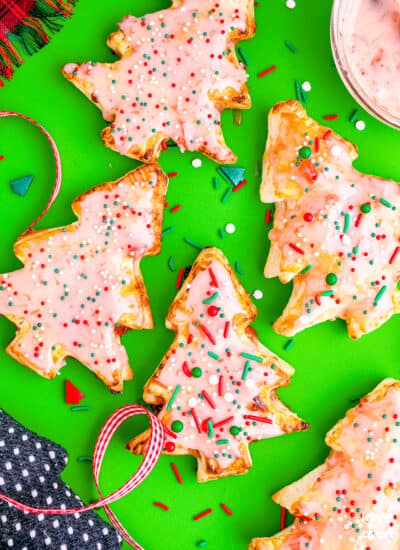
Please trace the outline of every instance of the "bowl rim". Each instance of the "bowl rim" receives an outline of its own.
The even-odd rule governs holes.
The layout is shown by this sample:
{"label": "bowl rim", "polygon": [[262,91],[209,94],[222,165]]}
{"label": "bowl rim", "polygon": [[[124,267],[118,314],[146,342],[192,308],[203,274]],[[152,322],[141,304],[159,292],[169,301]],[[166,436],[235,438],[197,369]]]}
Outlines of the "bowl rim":
{"label": "bowl rim", "polygon": [[341,40],[340,31],[340,23],[339,19],[341,14],[341,8],[348,6],[349,0],[334,0],[331,13],[330,24],[330,37],[332,52],[335,64],[342,81],[349,92],[361,107],[365,109],[370,115],[389,126],[400,131],[400,118],[391,115],[385,110],[371,104],[370,98],[368,94],[351,73],[350,65],[347,61],[345,54],[340,48]]}

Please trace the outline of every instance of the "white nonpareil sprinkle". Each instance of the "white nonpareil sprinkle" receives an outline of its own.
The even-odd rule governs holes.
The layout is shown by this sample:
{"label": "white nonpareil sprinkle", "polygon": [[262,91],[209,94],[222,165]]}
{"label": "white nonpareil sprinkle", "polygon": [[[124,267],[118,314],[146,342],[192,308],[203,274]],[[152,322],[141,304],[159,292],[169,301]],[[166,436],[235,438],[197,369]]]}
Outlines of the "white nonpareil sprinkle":
{"label": "white nonpareil sprinkle", "polygon": [[296,3],[295,0],[287,0],[286,3],[286,7],[290,9],[294,9],[296,7]]}
{"label": "white nonpareil sprinkle", "polygon": [[201,159],[197,158],[196,158],[192,160],[192,166],[195,168],[200,168],[202,166],[202,162]]}
{"label": "white nonpareil sprinkle", "polygon": [[366,123],[362,120],[358,120],[355,124],[355,128],[359,131],[361,131],[365,130],[366,126]]}
{"label": "white nonpareil sprinkle", "polygon": [[263,292],[261,290],[257,289],[253,292],[252,296],[257,300],[261,300],[263,297]]}
{"label": "white nonpareil sprinkle", "polygon": [[308,81],[304,81],[302,84],[302,89],[306,92],[310,92],[312,89],[311,83]]}
{"label": "white nonpareil sprinkle", "polygon": [[225,231],[229,234],[233,234],[236,230],[236,228],[234,224],[232,223],[227,223],[225,227]]}

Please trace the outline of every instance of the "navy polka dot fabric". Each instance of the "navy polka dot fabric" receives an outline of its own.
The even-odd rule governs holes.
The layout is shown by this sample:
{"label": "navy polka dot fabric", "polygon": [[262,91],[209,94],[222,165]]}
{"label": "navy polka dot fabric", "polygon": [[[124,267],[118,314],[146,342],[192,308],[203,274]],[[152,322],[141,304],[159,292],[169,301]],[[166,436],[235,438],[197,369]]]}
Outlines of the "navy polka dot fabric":
{"label": "navy polka dot fabric", "polygon": [[[0,492],[26,504],[37,507],[79,507],[83,503],[60,478],[68,460],[66,451],[61,447],[29,431],[0,409]],[[30,550],[118,550],[121,546],[121,538],[116,531],[93,512],[78,513],[64,516],[38,515],[27,514],[0,500],[0,549]]]}

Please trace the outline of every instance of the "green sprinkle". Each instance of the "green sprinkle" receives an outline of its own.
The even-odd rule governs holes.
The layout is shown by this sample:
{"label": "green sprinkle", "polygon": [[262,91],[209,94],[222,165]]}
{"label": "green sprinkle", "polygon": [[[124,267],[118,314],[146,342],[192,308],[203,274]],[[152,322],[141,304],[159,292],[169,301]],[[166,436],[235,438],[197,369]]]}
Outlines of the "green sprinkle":
{"label": "green sprinkle", "polygon": [[246,361],[243,369],[242,376],[242,380],[246,380],[248,373],[248,372],[250,368],[250,361]]}
{"label": "green sprinkle", "polygon": [[166,410],[171,410],[174,402],[181,388],[181,386],[179,383],[175,388],[173,393],[167,405]]}
{"label": "green sprinkle", "polygon": [[349,231],[350,225],[350,217],[349,213],[346,213],[345,216],[344,222],[343,233],[347,233]]}
{"label": "green sprinkle", "polygon": [[312,153],[311,147],[305,146],[299,150],[299,154],[301,158],[305,159],[309,159],[311,157]]}
{"label": "green sprinkle", "polygon": [[303,275],[310,271],[312,268],[312,264],[310,264],[304,268],[300,273]]}
{"label": "green sprinkle", "polygon": [[216,440],[216,444],[219,445],[225,445],[229,444],[229,440],[227,439],[219,439],[221,440]]}
{"label": "green sprinkle", "polygon": [[238,274],[244,274],[244,273],[239,262],[237,260],[235,263],[235,269]]}
{"label": "green sprinkle", "polygon": [[360,210],[363,214],[367,214],[370,213],[371,209],[371,205],[369,203],[365,203],[361,205]]}
{"label": "green sprinkle", "polygon": [[387,287],[385,284],[379,291],[376,296],[374,300],[374,305],[376,308],[379,302],[383,296],[387,289]]}
{"label": "green sprinkle", "polygon": [[335,286],[338,280],[337,275],[333,273],[329,273],[326,277],[326,283],[330,286]]}
{"label": "green sprinkle", "polygon": [[219,190],[220,186],[220,180],[216,177],[214,177],[213,180],[213,185],[215,190]]}
{"label": "green sprinkle", "polygon": [[173,231],[174,231],[175,227],[173,226],[171,226],[167,228],[162,231],[162,237],[163,237],[169,233]]}
{"label": "green sprinkle", "polygon": [[91,407],[89,406],[73,406],[69,409],[73,412],[87,411],[91,410]]}
{"label": "green sprinkle", "polygon": [[390,202],[383,198],[380,198],[379,201],[381,204],[388,208],[392,208],[393,205]]}
{"label": "green sprinkle", "polygon": [[237,50],[241,59],[246,67],[250,65],[250,63],[246,54],[242,48],[240,47],[238,47]]}
{"label": "green sprinkle", "polygon": [[237,436],[242,431],[240,427],[236,426],[232,426],[229,431],[233,436]]}
{"label": "green sprinkle", "polygon": [[180,420],[176,420],[172,422],[171,427],[171,428],[173,432],[178,433],[182,432],[182,431],[184,427],[183,422],[180,421]]}
{"label": "green sprinkle", "polygon": [[175,265],[174,264],[175,260],[174,256],[170,256],[168,260],[168,266],[171,271],[174,272],[176,271]]}
{"label": "green sprinkle", "polygon": [[216,360],[220,360],[220,356],[219,356],[213,352],[209,351],[208,354],[210,357]]}
{"label": "green sprinkle", "polygon": [[287,48],[293,53],[295,54],[298,51],[296,46],[292,43],[286,40],[285,39],[284,43]]}
{"label": "green sprinkle", "polygon": [[205,540],[201,540],[196,543],[196,546],[202,548],[206,546],[207,546],[208,542]]}
{"label": "green sprinkle", "polygon": [[264,359],[261,357],[250,354],[243,352],[240,355],[245,358],[251,360],[261,363],[263,363]]}
{"label": "green sprinkle", "polygon": [[284,346],[284,350],[287,351],[289,351],[294,346],[295,342],[295,340],[293,339],[289,339]]}
{"label": "green sprinkle", "polygon": [[184,237],[184,242],[189,245],[199,250],[203,250],[204,247],[198,243],[186,237]]}
{"label": "green sprinkle", "polygon": [[353,123],[357,120],[359,112],[359,110],[358,109],[354,109],[352,113],[349,118],[349,122],[352,123]]}
{"label": "green sprinkle", "polygon": [[219,294],[219,292],[214,292],[214,294],[208,298],[202,301],[203,304],[209,304],[216,300],[218,298]]}
{"label": "green sprinkle", "polygon": [[80,462],[92,462],[92,457],[88,456],[79,456],[78,458],[77,456],[77,461]]}
{"label": "green sprinkle", "polygon": [[224,203],[228,200],[231,195],[233,191],[232,188],[228,188],[225,192],[221,199],[221,202]]}
{"label": "green sprinkle", "polygon": [[211,420],[208,420],[207,424],[208,430],[208,437],[211,438],[213,437],[214,433],[214,428],[213,424]]}
{"label": "green sprinkle", "polygon": [[335,293],[334,292],[333,290],[326,290],[328,291],[323,291],[321,294],[321,296],[331,296]]}
{"label": "green sprinkle", "polygon": [[192,376],[195,378],[199,378],[201,377],[203,373],[201,368],[199,367],[194,367],[191,371]]}
{"label": "green sprinkle", "polygon": [[307,99],[304,91],[299,81],[297,80],[295,80],[295,86],[296,98],[299,102],[306,103]]}

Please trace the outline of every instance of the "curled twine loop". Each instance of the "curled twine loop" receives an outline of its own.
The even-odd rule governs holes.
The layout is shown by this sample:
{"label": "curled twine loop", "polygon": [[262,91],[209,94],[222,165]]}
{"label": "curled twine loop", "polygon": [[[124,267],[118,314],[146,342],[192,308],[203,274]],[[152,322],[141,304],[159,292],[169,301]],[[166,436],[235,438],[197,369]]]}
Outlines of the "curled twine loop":
{"label": "curled twine loop", "polygon": [[[80,513],[98,508],[103,507],[111,523],[118,531],[126,542],[137,550],[144,550],[130,535],[112,511],[108,505],[126,496],[144,481],[154,468],[161,454],[164,443],[164,430],[160,420],[146,409],[136,404],[125,406],[119,409],[110,416],[101,430],[96,443],[93,456],[92,466],[95,483],[100,499],[91,504],[76,508],[39,508],[26,505],[0,493],[0,499],[22,511],[33,514],[56,515],[68,515],[76,513]],[[146,414],[150,421],[150,440],[143,459],[137,471],[119,488],[107,496],[103,496],[99,484],[100,472],[104,457],[112,437],[119,427],[130,417]],[[21,235],[28,235],[47,212],[57,197],[61,186],[62,176],[61,158],[56,144],[53,138],[40,124],[30,117],[11,111],[0,111],[0,117],[16,117],[24,119],[40,129],[50,143],[56,165],[56,177],[50,198],[42,211]]]}

